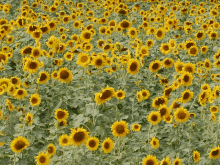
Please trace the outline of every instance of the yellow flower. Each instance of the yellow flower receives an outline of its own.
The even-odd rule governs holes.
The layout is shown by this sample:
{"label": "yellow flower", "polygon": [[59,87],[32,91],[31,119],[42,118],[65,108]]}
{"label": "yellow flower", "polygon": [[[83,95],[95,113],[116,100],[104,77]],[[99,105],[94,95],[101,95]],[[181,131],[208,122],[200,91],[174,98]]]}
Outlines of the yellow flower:
{"label": "yellow flower", "polygon": [[117,91],[115,95],[117,99],[122,99],[120,100],[124,99],[126,93],[124,92],[126,91],[124,91],[121,89]]}
{"label": "yellow flower", "polygon": [[177,158],[176,158],[173,163],[173,165],[181,165],[181,159]]}
{"label": "yellow flower", "polygon": [[24,137],[19,136],[12,141],[10,146],[12,151],[16,153],[17,154],[21,152],[21,151],[29,146],[29,141]]}
{"label": "yellow flower", "polygon": [[128,134],[129,132],[129,130],[127,126],[128,125],[126,121],[120,121],[118,122],[117,120],[116,123],[115,121],[111,127],[112,134],[116,137],[118,137],[122,138]]}
{"label": "yellow flower", "polygon": [[169,53],[171,49],[169,44],[167,42],[166,44],[162,43],[160,49],[161,52],[165,55],[167,55]]}
{"label": "yellow flower", "polygon": [[73,130],[70,136],[70,143],[74,145],[75,146],[79,146],[83,144],[81,143],[85,143],[86,145],[86,142],[89,137],[89,131],[88,133],[85,129],[81,128],[77,128]]}
{"label": "yellow flower", "polygon": [[152,147],[156,150],[159,146],[159,140],[155,137],[153,137],[150,143]]}
{"label": "yellow flower", "polygon": [[39,105],[41,103],[41,99],[39,95],[40,94],[32,94],[30,98],[30,102],[33,107]]}
{"label": "yellow flower", "polygon": [[64,109],[65,110],[63,110],[59,108],[60,109],[56,109],[55,112],[55,118],[56,118],[58,122],[60,122],[67,119],[69,115],[69,112]]}
{"label": "yellow flower", "polygon": [[182,106],[181,108],[177,108],[177,109],[174,113],[175,119],[176,121],[181,123],[186,122],[189,118],[189,113],[186,108],[185,110]]}
{"label": "yellow flower", "polygon": [[66,83],[70,83],[72,80],[73,76],[71,70],[69,70],[66,68],[60,68],[58,72],[58,75],[59,81]]}
{"label": "yellow flower", "polygon": [[211,150],[209,153],[209,158],[212,159],[216,159],[220,157],[220,147],[219,146],[212,149]]}
{"label": "yellow flower", "polygon": [[98,149],[99,145],[99,139],[95,137],[90,137],[87,141],[87,143],[86,144],[89,150],[94,151]]}
{"label": "yellow flower", "polygon": [[142,162],[142,165],[158,165],[158,161],[156,157],[157,156],[150,155],[146,155],[148,156],[144,158]]}
{"label": "yellow flower", "polygon": [[194,151],[193,154],[193,158],[195,163],[197,163],[200,159],[200,153],[198,151]]}
{"label": "yellow flower", "polygon": [[158,28],[154,34],[157,40],[161,40],[165,37],[165,33],[163,28],[159,28],[159,30]]}
{"label": "yellow flower", "polygon": [[49,155],[46,153],[42,152],[37,154],[39,155],[35,157],[35,161],[37,161],[37,165],[48,165],[50,162]]}
{"label": "yellow flower", "polygon": [[19,100],[22,99],[24,99],[27,95],[27,90],[20,88],[16,90],[14,94],[15,98]]}
{"label": "yellow flower", "polygon": [[161,62],[158,60],[153,61],[151,62],[149,67],[150,71],[155,73],[155,72],[159,71],[161,66]]}
{"label": "yellow flower", "polygon": [[25,118],[25,123],[29,123],[28,124],[30,127],[33,122],[33,114],[29,113],[27,113],[25,117],[26,119]]}
{"label": "yellow flower", "polygon": [[89,54],[85,53],[80,53],[77,59],[77,60],[76,64],[81,66],[84,67],[89,64],[90,61]]}
{"label": "yellow flower", "polygon": [[103,141],[102,146],[102,150],[103,150],[105,154],[110,153],[114,147],[114,142],[109,138],[107,138]]}
{"label": "yellow flower", "polygon": [[139,72],[140,65],[138,59],[133,59],[133,58],[128,61],[127,69],[128,73],[132,74],[133,75],[137,74],[138,70]]}
{"label": "yellow flower", "polygon": [[49,144],[47,147],[47,153],[49,156],[50,157],[54,155],[55,153],[56,155],[56,149],[54,145],[55,144]]}
{"label": "yellow flower", "polygon": [[192,83],[193,78],[192,74],[191,74],[188,72],[183,72],[182,75],[181,80],[182,78],[182,85],[185,86],[190,86]]}
{"label": "yellow flower", "polygon": [[139,124],[134,123],[132,126],[132,131],[138,131],[136,132],[140,131],[141,127],[141,125]]}
{"label": "yellow flower", "polygon": [[193,97],[193,92],[187,89],[188,90],[185,90],[182,94],[181,101],[182,103],[186,103],[190,101]]}
{"label": "yellow flower", "polygon": [[150,123],[150,124],[154,126],[155,125],[159,124],[161,120],[161,117],[160,112],[156,111],[152,111],[148,116],[147,119]]}
{"label": "yellow flower", "polygon": [[45,71],[41,71],[39,74],[39,78],[37,80],[38,85],[39,84],[43,84],[47,83],[50,79],[50,74],[49,73]]}
{"label": "yellow flower", "polygon": [[83,42],[90,42],[92,39],[92,35],[93,35],[91,31],[87,30],[85,31],[84,31],[81,33],[80,38]]}
{"label": "yellow flower", "polygon": [[69,146],[70,142],[69,136],[67,134],[63,134],[63,135],[59,137],[59,145],[62,146]]}

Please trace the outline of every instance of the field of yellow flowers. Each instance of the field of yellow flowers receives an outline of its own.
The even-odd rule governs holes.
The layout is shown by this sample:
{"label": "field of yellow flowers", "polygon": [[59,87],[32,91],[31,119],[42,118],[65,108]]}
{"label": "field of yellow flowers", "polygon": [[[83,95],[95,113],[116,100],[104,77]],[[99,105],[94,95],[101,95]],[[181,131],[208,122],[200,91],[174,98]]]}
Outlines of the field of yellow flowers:
{"label": "field of yellow flowers", "polygon": [[220,118],[220,35],[220,2],[215,0],[80,0],[0,0],[0,132],[0,165],[83,165],[87,164],[96,165],[185,165],[220,165],[220,134],[219,130]]}

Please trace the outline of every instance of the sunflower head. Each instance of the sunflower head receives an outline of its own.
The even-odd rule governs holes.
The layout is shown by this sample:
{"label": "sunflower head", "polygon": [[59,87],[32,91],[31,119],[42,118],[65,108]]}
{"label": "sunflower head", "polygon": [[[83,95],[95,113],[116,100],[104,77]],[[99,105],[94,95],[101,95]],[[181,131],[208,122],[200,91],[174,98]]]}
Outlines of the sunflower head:
{"label": "sunflower head", "polygon": [[59,81],[66,83],[70,83],[72,80],[73,75],[72,74],[71,70],[69,70],[66,68],[60,68],[58,72],[58,75]]}
{"label": "sunflower head", "polygon": [[161,120],[161,117],[160,112],[156,111],[152,111],[148,116],[147,119],[150,123],[150,124],[154,126],[155,125],[159,124]]}
{"label": "sunflower head", "polygon": [[86,143],[86,142],[89,137],[89,131],[88,133],[85,129],[81,128],[76,128],[78,129],[73,130],[70,136],[70,140],[71,144],[75,145],[73,146],[79,146],[83,144],[81,143]]}
{"label": "sunflower head", "polygon": [[86,144],[89,150],[94,151],[98,149],[99,145],[99,139],[95,137],[90,137],[87,141],[87,143]]}
{"label": "sunflower head", "polygon": [[128,125],[127,122],[123,121],[118,121],[120,122],[116,121],[111,127],[112,134],[116,137],[120,137],[122,138],[128,134],[129,132],[129,130],[127,126]]}
{"label": "sunflower head", "polygon": [[50,162],[49,155],[46,153],[42,152],[37,154],[39,155],[35,157],[35,161],[37,161],[37,164],[44,165],[51,163]]}
{"label": "sunflower head", "polygon": [[105,154],[109,153],[113,150],[114,146],[114,142],[109,138],[107,138],[103,141],[102,146],[102,150],[103,150]]}
{"label": "sunflower head", "polygon": [[29,145],[29,141],[24,137],[18,136],[20,137],[15,138],[11,143],[11,146],[10,146],[13,152],[15,152],[17,154],[23,150],[24,149],[28,147]]}

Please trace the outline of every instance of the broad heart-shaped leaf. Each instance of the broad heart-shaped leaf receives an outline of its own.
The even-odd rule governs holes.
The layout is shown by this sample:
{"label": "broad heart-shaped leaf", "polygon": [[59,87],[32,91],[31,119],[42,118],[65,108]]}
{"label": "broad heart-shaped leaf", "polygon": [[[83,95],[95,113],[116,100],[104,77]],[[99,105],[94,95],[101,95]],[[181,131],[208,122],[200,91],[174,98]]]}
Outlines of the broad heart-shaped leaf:
{"label": "broad heart-shaped leaf", "polygon": [[89,118],[84,116],[83,114],[78,114],[80,115],[76,116],[74,126],[75,128],[80,126],[81,124],[85,124],[89,119]]}

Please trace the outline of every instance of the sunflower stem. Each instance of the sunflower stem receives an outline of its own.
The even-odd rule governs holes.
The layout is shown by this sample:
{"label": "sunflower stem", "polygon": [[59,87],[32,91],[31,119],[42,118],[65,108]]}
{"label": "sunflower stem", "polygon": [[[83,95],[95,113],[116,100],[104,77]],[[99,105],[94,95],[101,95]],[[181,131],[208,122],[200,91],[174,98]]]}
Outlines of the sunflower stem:
{"label": "sunflower stem", "polygon": [[14,165],[16,164],[16,152],[14,155]]}
{"label": "sunflower stem", "polygon": [[150,124],[148,131],[148,154],[150,151],[150,130],[151,126]]}

